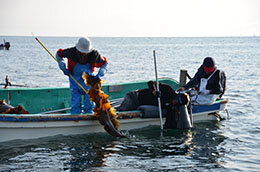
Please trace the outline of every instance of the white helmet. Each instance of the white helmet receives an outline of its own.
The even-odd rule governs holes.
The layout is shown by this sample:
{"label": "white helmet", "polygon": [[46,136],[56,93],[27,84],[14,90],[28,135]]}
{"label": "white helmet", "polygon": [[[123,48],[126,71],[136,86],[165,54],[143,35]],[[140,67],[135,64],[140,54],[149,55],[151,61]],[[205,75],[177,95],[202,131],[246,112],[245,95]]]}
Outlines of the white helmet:
{"label": "white helmet", "polygon": [[87,53],[91,52],[92,48],[92,45],[90,40],[88,39],[90,38],[85,37],[87,38],[81,37],[76,45],[76,49],[82,53]]}

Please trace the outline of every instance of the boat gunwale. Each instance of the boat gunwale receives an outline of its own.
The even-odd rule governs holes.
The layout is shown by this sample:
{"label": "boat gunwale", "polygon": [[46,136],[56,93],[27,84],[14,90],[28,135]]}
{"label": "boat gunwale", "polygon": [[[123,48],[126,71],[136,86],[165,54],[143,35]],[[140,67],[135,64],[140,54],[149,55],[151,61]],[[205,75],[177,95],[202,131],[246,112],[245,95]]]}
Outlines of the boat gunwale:
{"label": "boat gunwale", "polygon": [[[21,90],[25,91],[24,90],[32,91],[33,90],[47,90],[64,89],[69,89],[69,87],[68,86],[64,87],[65,86],[61,87],[27,87],[23,88],[19,87],[11,88],[10,87],[4,88],[0,88],[0,91],[3,90],[17,91]],[[116,83],[112,83],[102,84],[102,87],[112,86],[123,85],[137,84],[147,82],[147,80],[142,80],[144,81],[138,81],[126,82]],[[176,80],[172,78],[168,77],[161,77],[163,78],[159,78],[159,80],[160,82],[164,80],[169,80],[173,81],[178,84],[180,83]]]}
{"label": "boat gunwale", "polygon": [[[92,114],[77,114],[75,115],[69,114],[27,114],[0,114],[0,122],[30,122],[49,121],[79,121],[86,120],[88,121],[93,120],[97,120],[97,117]],[[143,112],[136,110],[138,111],[132,111],[118,112],[117,115],[118,116],[117,119],[128,119],[137,118],[141,117],[141,113]]]}
{"label": "boat gunwale", "polygon": [[[29,122],[48,121],[70,121],[89,120],[97,120],[97,117],[92,114],[78,114],[74,115],[74,114],[67,113],[65,114],[0,114],[0,122]],[[117,114],[117,119],[127,119],[138,118],[142,118],[142,111],[138,110],[134,110],[136,111],[128,111],[116,112]],[[212,104],[214,106],[202,105],[197,105],[196,104],[197,108],[202,107],[206,107],[206,110],[203,108],[205,112],[210,111],[221,110],[221,104],[227,104],[229,100],[227,99],[221,99]],[[204,112],[202,111],[200,110],[199,111],[192,113],[194,114]],[[213,109],[211,108],[214,107]]]}

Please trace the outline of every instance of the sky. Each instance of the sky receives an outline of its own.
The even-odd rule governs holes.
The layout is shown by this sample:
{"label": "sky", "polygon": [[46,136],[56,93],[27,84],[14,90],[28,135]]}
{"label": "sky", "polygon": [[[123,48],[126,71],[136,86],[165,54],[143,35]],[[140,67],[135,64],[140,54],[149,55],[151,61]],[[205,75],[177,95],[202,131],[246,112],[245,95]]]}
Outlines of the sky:
{"label": "sky", "polygon": [[23,36],[31,36],[32,32],[39,36],[76,36],[105,37],[176,37],[233,36],[260,36],[260,0],[0,0],[0,35]]}

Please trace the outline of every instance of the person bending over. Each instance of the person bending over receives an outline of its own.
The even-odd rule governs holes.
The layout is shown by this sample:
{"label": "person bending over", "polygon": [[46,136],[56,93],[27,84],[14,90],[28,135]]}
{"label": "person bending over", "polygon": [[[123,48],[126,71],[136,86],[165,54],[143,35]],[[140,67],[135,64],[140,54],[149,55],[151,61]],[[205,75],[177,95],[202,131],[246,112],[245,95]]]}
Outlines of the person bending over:
{"label": "person bending over", "polygon": [[[87,38],[82,37],[78,40],[77,44],[73,47],[65,49],[59,49],[56,54],[57,59],[59,67],[65,75],[69,76],[71,74],[84,89],[88,91],[89,87],[85,85],[84,81],[82,77],[83,72],[85,72],[89,75],[94,75],[94,68],[100,68],[95,78],[100,78],[106,73],[107,69],[107,61],[105,57],[101,55],[98,51],[92,48],[91,41]],[[89,99],[89,97],[77,83],[70,77],[69,77],[71,97],[71,114],[80,114],[82,111],[81,104],[82,96],[84,96],[84,107],[83,109],[84,113],[93,113],[94,104]],[[63,58],[67,58],[67,62],[68,68],[66,68],[66,64],[64,63]]]}

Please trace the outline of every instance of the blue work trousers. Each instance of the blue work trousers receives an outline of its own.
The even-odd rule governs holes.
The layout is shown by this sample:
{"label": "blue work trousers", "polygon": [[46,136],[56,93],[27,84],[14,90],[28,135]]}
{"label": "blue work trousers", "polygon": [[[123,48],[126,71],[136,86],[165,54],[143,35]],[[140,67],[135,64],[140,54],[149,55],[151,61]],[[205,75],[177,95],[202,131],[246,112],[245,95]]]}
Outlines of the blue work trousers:
{"label": "blue work trousers", "polygon": [[[71,78],[70,77],[70,82],[71,100],[71,106],[72,106],[71,110],[71,114],[78,114],[82,113],[82,97],[84,97],[83,103],[84,102],[83,112],[86,113],[93,113],[94,103],[91,101],[90,101],[89,97],[81,87]],[[86,86],[82,77],[82,75],[83,71],[90,72],[91,74],[91,70],[90,66],[84,65],[76,64],[73,70],[73,76],[82,87],[87,91],[89,88],[90,87]]]}

